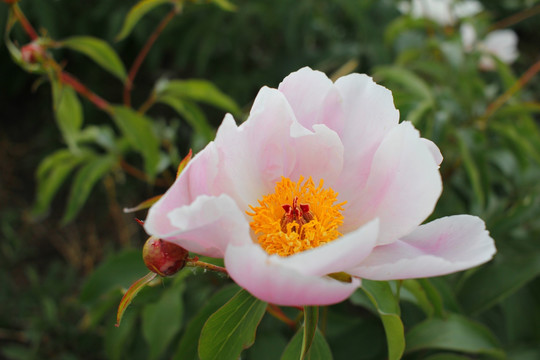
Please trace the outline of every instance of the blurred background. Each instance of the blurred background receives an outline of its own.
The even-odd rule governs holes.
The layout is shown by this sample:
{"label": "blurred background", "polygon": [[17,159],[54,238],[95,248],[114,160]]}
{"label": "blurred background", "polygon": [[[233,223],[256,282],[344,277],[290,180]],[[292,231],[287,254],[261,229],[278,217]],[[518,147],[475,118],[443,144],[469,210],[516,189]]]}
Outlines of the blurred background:
{"label": "blurred background", "polygon": [[[222,91],[209,101],[193,95],[181,111],[165,101],[155,103],[146,111],[159,146],[160,165],[149,174],[147,153],[125,140],[126,135],[110,117],[84,98],[78,97],[87,131],[75,140],[75,148],[87,149],[93,162],[110,156],[114,165],[94,174],[85,157],[53,162],[53,154],[76,151],[57,125],[59,116],[53,109],[51,79],[39,73],[28,73],[14,62],[6,46],[0,47],[0,309],[0,357],[11,359],[191,359],[194,355],[186,340],[204,301],[231,281],[217,275],[187,271],[140,293],[119,329],[115,328],[115,310],[125,288],[147,272],[139,254],[147,236],[133,218],[145,218],[144,210],[129,214],[122,211],[164,191],[174,178],[175,168],[191,147],[198,152],[213,136],[226,111],[233,112],[238,122],[243,121],[260,86],[276,87],[286,75],[306,65],[335,77],[352,72],[367,73],[392,91],[402,120],[411,120],[423,135],[437,143],[445,158],[441,169],[445,189],[433,217],[469,212],[484,218],[499,250],[495,260],[479,269],[443,278],[408,283],[401,293],[403,321],[407,332],[431,318],[455,313],[468,321],[460,335],[472,330],[472,346],[452,337],[444,344],[425,342],[408,332],[407,359],[462,359],[477,358],[540,359],[540,153],[539,116],[540,76],[535,76],[540,62],[540,1],[531,0],[482,1],[480,10],[462,14],[457,11],[447,21],[414,11],[414,3],[388,0],[301,0],[233,0],[234,12],[220,2],[189,1],[167,25],[148,54],[135,78],[131,101],[136,109],[169,80],[202,79]],[[40,35],[56,40],[85,35],[105,40],[117,53],[128,70],[152,32],[173,6],[164,2],[144,15],[124,40],[115,40],[134,1],[21,0],[19,6]],[[358,296],[327,311],[327,338],[336,359],[385,359],[386,342],[380,321]],[[112,104],[122,104],[123,83],[80,52],[63,47],[48,50],[61,67]],[[268,315],[261,325],[255,345],[242,356],[251,359],[276,359],[294,332]],[[9,5],[0,2],[0,32],[19,48],[30,40],[18,24],[7,33]],[[504,49],[492,50],[489,33],[511,29],[517,42],[493,41]],[[474,40],[467,34],[464,25],[474,28]],[[62,162],[75,160],[71,167],[62,167]]]}

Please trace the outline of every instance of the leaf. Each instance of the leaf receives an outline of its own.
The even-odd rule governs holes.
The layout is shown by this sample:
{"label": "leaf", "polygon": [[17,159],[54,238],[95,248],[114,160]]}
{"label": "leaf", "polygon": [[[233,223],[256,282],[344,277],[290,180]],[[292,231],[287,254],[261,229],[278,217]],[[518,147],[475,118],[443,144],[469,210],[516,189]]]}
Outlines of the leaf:
{"label": "leaf", "polygon": [[223,10],[230,11],[234,11],[236,10],[236,6],[234,4],[227,0],[211,0],[211,2],[212,2],[218,6]]}
{"label": "leaf", "polygon": [[77,150],[77,139],[83,123],[83,115],[82,106],[75,92],[71,87],[63,86],[57,81],[52,81],[53,105],[55,112],[55,116],[57,124],[63,136],[63,137],[71,151],[76,152]]}
{"label": "leaf", "polygon": [[457,131],[456,136],[458,141],[458,145],[463,163],[470,182],[478,203],[482,206],[485,204],[485,196],[482,185],[481,176],[479,168],[475,162],[473,156],[467,143],[467,134],[462,131]]}
{"label": "leaf", "polygon": [[365,280],[362,280],[362,289],[366,294],[376,308],[383,323],[386,335],[388,350],[389,360],[400,359],[404,351],[405,347],[404,328],[400,316],[399,301],[393,293],[388,282]]}
{"label": "leaf", "polygon": [[164,292],[159,300],[155,303],[145,306],[142,313],[142,325],[143,335],[149,347],[149,359],[158,359],[167,349],[170,343],[181,328],[182,324],[183,308],[182,294],[185,288],[185,283],[181,282],[174,284]]}
{"label": "leaf", "polygon": [[192,149],[190,149],[187,155],[183,158],[178,167],[176,176],[178,179],[178,177],[182,172],[185,168],[191,159],[192,157]]}
{"label": "leaf", "polygon": [[145,171],[152,179],[156,174],[158,165],[160,160],[159,151],[160,142],[152,128],[152,120],[149,118],[129,108],[122,106],[115,106],[113,109],[113,118],[115,122],[129,142],[132,147],[142,154],[144,159]]}
{"label": "leaf", "polygon": [[407,348],[407,352],[430,349],[439,349],[463,352],[473,354],[485,354],[500,359],[506,358],[493,334],[485,327],[462,316],[456,314],[452,314],[446,319],[435,318],[429,319],[413,327],[407,334],[406,338]]}
{"label": "leaf", "polygon": [[415,299],[418,306],[425,312],[427,316],[436,316],[440,317],[444,316],[444,309],[441,297],[436,288],[431,285],[427,279],[409,279],[403,281],[403,289],[401,292],[402,296],[406,289]]}
{"label": "leaf", "polygon": [[463,307],[468,313],[477,314],[490,308],[518,290],[531,280],[540,275],[540,254],[536,253],[508,259],[504,258],[498,262],[491,263],[479,269],[466,279],[457,296]]}
{"label": "leaf", "polygon": [[35,203],[31,213],[35,216],[40,216],[47,212],[54,196],[57,192],[64,181],[74,168],[87,158],[88,153],[74,154],[66,149],[61,149],[43,159],[38,168],[36,175],[37,186]]}
{"label": "leaf", "polygon": [[215,132],[213,128],[209,125],[206,117],[197,104],[190,101],[170,96],[163,96],[155,100],[165,104],[172,108],[192,127],[195,132],[192,142],[192,147],[197,148],[196,144],[194,144],[196,136],[202,137],[203,146],[214,138]]}
{"label": "leaf", "polygon": [[240,290],[235,296],[210,317],[202,330],[199,342],[199,355],[202,360],[218,359],[221,360],[236,360],[239,356],[243,349],[247,348],[252,345],[255,339],[255,332],[266,310],[267,303],[260,300],[254,297],[245,290]]}
{"label": "leaf", "polygon": [[319,310],[318,306],[304,306],[304,315],[303,336],[300,359],[305,359],[311,347],[314,340],[315,333],[317,329]]}
{"label": "leaf", "polygon": [[132,312],[128,312],[125,316],[123,322],[123,326],[119,328],[111,325],[105,328],[106,331],[103,337],[104,339],[104,349],[106,354],[106,358],[112,360],[119,360],[125,358],[125,352],[130,342],[138,331],[137,327],[138,313]]}
{"label": "leaf", "polygon": [[[311,360],[329,360],[333,359],[331,350],[326,340],[320,331],[316,329],[313,339],[312,345],[305,358]],[[303,328],[298,330],[285,349],[280,360],[296,360],[300,359],[303,341]]]}
{"label": "leaf", "polygon": [[240,109],[233,99],[225,94],[212,83],[206,80],[196,79],[191,79],[187,80],[163,80],[158,82],[155,91],[158,102],[161,97],[173,97],[177,99],[189,100],[198,102],[202,102],[219,108],[232,113],[233,115],[237,116],[241,113]]}
{"label": "leaf", "polygon": [[199,360],[197,347],[199,338],[203,327],[208,318],[234,296],[234,294],[238,292],[238,286],[232,285],[222,289],[211,297],[205,305],[201,308],[197,314],[189,323],[186,329],[173,358],[175,360]]}
{"label": "leaf", "polygon": [[102,156],[97,157],[89,161],[79,169],[72,184],[66,209],[61,222],[65,225],[74,219],[86,201],[95,183],[102,178],[117,164],[117,158],[113,155]]}
{"label": "leaf", "polygon": [[428,84],[421,78],[413,72],[404,68],[396,66],[382,66],[376,68],[373,76],[378,79],[382,79],[384,81],[391,81],[395,82],[412,93],[423,99],[425,103],[423,107],[433,104],[433,99],[432,92]]}
{"label": "leaf", "polygon": [[90,58],[104,69],[108,71],[123,81],[126,79],[127,74],[124,65],[115,51],[108,43],[98,38],[87,36],[74,36],[76,37],[71,37],[60,42],[60,45],[82,53]]}
{"label": "leaf", "polygon": [[115,325],[117,327],[119,327],[123,316],[125,311],[132,301],[141,290],[150,282],[156,278],[157,274],[152,272],[150,272],[141,278],[131,285],[127,292],[123,296],[118,307],[117,314],[117,321]]}
{"label": "leaf", "polygon": [[130,34],[133,28],[144,15],[158,6],[162,4],[169,3],[173,2],[170,0],[141,0],[131,8],[127,15],[125,19],[122,27],[119,33],[114,40],[119,41],[123,39]]}
{"label": "leaf", "polygon": [[125,208],[123,209],[124,213],[132,213],[141,210],[147,209],[149,208],[159,200],[163,195],[157,195],[140,203],[134,207],[129,208]]}
{"label": "leaf", "polygon": [[94,270],[83,285],[80,295],[80,301],[86,305],[90,305],[96,302],[104,295],[115,289],[127,288],[135,281],[149,271],[143,262],[141,250],[125,250],[107,258],[98,268]]}

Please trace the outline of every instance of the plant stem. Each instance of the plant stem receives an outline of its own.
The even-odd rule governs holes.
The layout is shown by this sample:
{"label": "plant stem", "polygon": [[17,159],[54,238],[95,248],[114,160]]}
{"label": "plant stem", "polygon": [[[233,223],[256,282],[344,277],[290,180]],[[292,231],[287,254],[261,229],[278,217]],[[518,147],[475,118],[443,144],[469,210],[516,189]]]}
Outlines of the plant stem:
{"label": "plant stem", "polygon": [[130,69],[128,76],[124,85],[123,101],[126,106],[131,106],[131,91],[133,86],[133,82],[136,75],[139,69],[152,46],[166,26],[178,12],[178,8],[174,7],[163,19],[148,39],[144,46],[139,53],[136,58]]}
{"label": "plant stem", "polygon": [[111,110],[111,105],[105,100],[94,93],[90,90],[77,79],[73,76],[61,70],[59,74],[60,75],[60,79],[63,83],[67,84],[80,94],[85,97],[100,109],[110,113]]}
{"label": "plant stem", "polygon": [[187,262],[186,261],[186,266],[193,267],[198,267],[209,270],[223,273],[224,274],[228,275],[228,274],[227,270],[223,267],[222,267],[212,264],[200,261],[193,259],[189,260],[189,258]]}
{"label": "plant stem", "polygon": [[479,126],[481,130],[486,128],[488,119],[518,91],[530,81],[540,70],[540,59],[527,69],[527,70],[511,87],[491,103],[487,108],[485,112],[479,121]]}
{"label": "plant stem", "polygon": [[34,40],[38,39],[38,37],[37,33],[25,16],[21,9],[20,8],[16,2],[15,4],[13,4],[11,8],[16,18],[18,19],[25,31],[32,40]]}
{"label": "plant stem", "polygon": [[283,312],[277,305],[273,304],[268,304],[267,311],[270,314],[279,320],[283,322],[289,326],[293,331],[296,327],[296,322],[285,315]]}
{"label": "plant stem", "polygon": [[537,5],[531,8],[526,9],[508,17],[501,20],[491,26],[489,30],[493,30],[506,28],[516,24],[528,18],[540,13],[540,5]]}

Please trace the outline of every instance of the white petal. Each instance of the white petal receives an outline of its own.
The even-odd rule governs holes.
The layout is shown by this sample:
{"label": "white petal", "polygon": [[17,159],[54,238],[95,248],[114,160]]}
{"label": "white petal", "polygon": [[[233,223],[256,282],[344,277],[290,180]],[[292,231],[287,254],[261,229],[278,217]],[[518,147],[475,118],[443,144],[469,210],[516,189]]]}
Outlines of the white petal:
{"label": "white petal", "polygon": [[270,256],[257,244],[246,244],[242,246],[229,245],[225,255],[225,265],[230,275],[237,284],[244,288],[257,298],[275,304],[285,306],[326,305],[337,303],[347,299],[360,285],[360,281],[354,277],[351,283],[345,283],[330,278],[303,274],[293,269],[283,266],[280,261],[275,261],[278,255]]}
{"label": "white petal", "polygon": [[459,271],[479,265],[490,260],[496,251],[493,240],[485,229],[485,224],[480,218],[468,215],[457,215],[455,216],[441,218],[421,226],[416,231],[394,243],[377,247],[361,266],[348,271],[350,273],[365,278],[376,280],[383,280],[417,278],[443,275]]}

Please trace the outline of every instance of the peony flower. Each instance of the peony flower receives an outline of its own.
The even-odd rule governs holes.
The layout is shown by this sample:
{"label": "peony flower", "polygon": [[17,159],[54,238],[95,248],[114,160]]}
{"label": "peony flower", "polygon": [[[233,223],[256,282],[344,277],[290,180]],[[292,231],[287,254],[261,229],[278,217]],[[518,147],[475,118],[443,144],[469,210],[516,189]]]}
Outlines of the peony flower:
{"label": "peony flower", "polygon": [[479,67],[484,70],[494,70],[496,65],[493,56],[494,56],[504,63],[509,64],[513,63],[519,55],[517,49],[518,38],[515,32],[509,29],[501,30],[496,30],[488,33],[482,41],[478,41],[476,31],[472,25],[467,23],[463,23],[460,28],[460,31],[463,45],[466,52],[471,52],[476,49],[481,53]]}
{"label": "peony flower", "polygon": [[361,284],[361,278],[380,280],[401,279],[444,275],[488,262],[496,250],[481,218],[466,215],[450,216],[421,225],[432,212],[442,189],[439,167],[443,157],[434,143],[422,138],[410,122],[399,122],[399,112],[395,109],[391,92],[365,75],[353,74],[341,78],[334,83],[321,72],[304,68],[287,76],[277,89],[263,87],[256,97],[248,119],[238,127],[231,115],[226,115],[213,141],[194,157],[164,196],[150,210],[144,226],[149,234],[177,244],[195,253],[223,259],[232,279],[255,296],[265,301],[281,305],[320,305],[337,303],[349,297]]}
{"label": "peony flower", "polygon": [[452,25],[459,19],[473,16],[479,13],[483,10],[482,4],[475,0],[456,1],[452,0],[413,0],[410,2],[402,2],[398,3],[398,9],[403,13],[408,13],[414,18],[424,18],[429,19],[441,25],[446,26]]}

